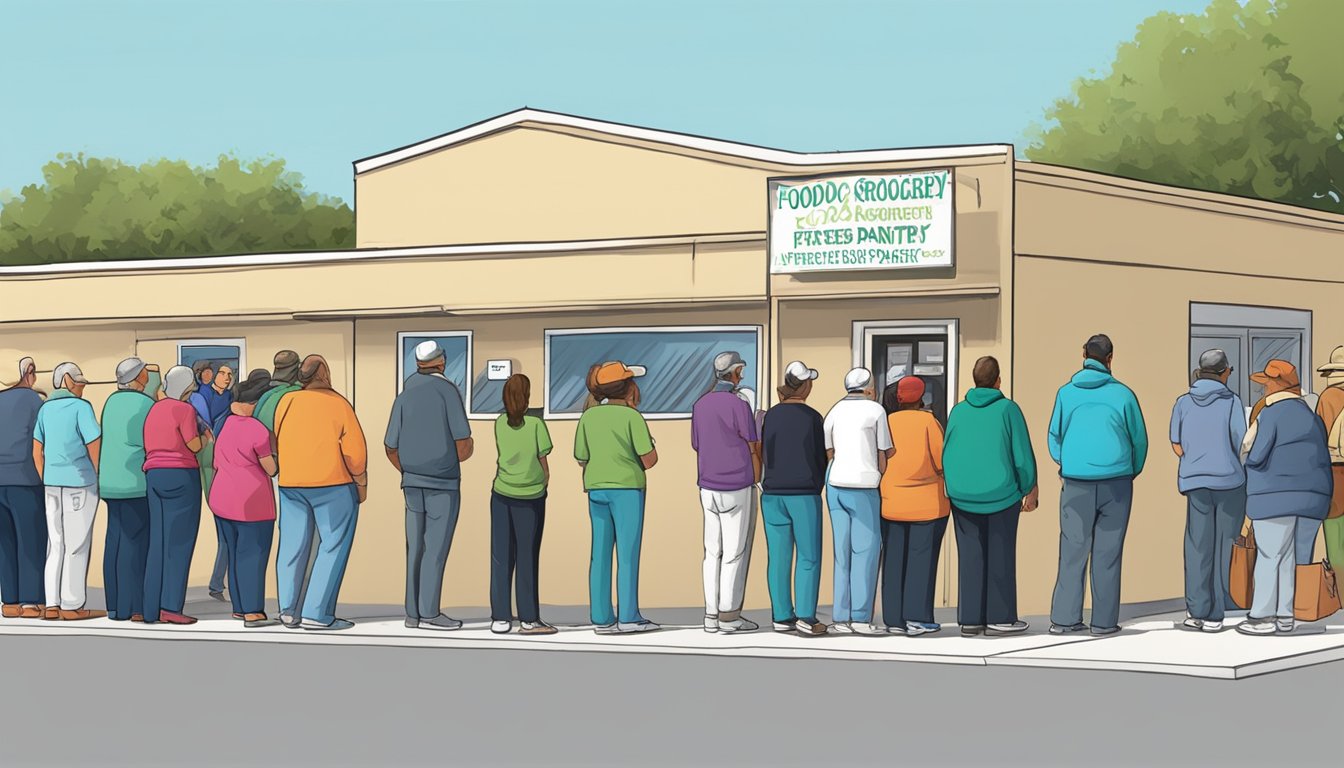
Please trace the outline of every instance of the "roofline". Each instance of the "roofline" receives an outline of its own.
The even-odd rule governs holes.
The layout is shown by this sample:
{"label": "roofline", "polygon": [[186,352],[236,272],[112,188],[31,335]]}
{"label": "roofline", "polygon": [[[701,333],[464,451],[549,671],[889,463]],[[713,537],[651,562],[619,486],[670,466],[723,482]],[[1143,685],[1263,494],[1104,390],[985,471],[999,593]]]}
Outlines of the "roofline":
{"label": "roofline", "polygon": [[108,261],[72,262],[51,264],[0,266],[0,280],[8,277],[57,275],[84,276],[101,273],[160,271],[175,270],[207,270],[328,263],[340,263],[414,258],[534,254],[651,248],[710,243],[741,243],[764,242],[766,233],[751,232],[587,240],[471,244],[360,249],[331,251],[289,252]]}
{"label": "roofline", "polygon": [[1012,144],[956,145],[893,149],[879,149],[802,153],[672,131],[649,128],[524,107],[423,141],[357,160],[353,163],[356,176],[510,128],[529,123],[585,130],[631,140],[652,142],[723,155],[782,165],[797,166],[918,161],[1007,155],[1012,157]]}

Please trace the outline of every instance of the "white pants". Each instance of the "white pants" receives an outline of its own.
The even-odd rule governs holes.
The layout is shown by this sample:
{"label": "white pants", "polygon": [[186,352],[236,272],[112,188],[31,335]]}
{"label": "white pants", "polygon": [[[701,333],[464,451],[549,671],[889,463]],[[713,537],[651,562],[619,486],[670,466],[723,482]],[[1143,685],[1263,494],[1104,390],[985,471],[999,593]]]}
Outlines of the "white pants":
{"label": "white pants", "polygon": [[49,539],[45,564],[45,579],[46,601],[48,605],[56,605],[65,610],[76,610],[84,607],[86,600],[86,584],[90,558],[93,524],[99,501],[98,486],[94,485],[86,487],[45,487],[45,507]]}
{"label": "white pants", "polygon": [[754,486],[735,491],[717,491],[701,489],[700,494],[704,516],[704,555],[703,570],[706,616],[718,616],[721,621],[735,620],[741,612],[755,525],[755,499]]}

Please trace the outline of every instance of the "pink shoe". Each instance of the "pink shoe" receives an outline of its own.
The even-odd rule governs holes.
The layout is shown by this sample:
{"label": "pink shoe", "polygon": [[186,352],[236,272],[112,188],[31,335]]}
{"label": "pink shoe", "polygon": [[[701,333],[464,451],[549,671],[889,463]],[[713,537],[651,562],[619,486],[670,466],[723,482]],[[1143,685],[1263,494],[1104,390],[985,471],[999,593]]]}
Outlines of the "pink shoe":
{"label": "pink shoe", "polygon": [[180,613],[169,611],[161,611],[159,622],[176,625],[188,625],[196,623],[197,619]]}

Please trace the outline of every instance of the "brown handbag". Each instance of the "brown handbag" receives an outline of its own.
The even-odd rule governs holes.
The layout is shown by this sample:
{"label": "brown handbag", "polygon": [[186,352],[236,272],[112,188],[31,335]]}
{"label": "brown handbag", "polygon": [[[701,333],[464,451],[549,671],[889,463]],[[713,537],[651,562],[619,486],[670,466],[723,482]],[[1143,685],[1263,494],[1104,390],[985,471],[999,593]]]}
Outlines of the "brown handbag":
{"label": "brown handbag", "polygon": [[1237,537],[1234,542],[1230,557],[1229,589],[1230,595],[1235,604],[1243,609],[1250,609],[1254,585],[1253,576],[1257,553],[1253,531],[1248,529],[1246,533]]}
{"label": "brown handbag", "polygon": [[1293,610],[1295,620],[1306,622],[1313,622],[1322,620],[1342,609],[1335,572],[1327,559],[1326,561],[1296,566],[1294,603]]}

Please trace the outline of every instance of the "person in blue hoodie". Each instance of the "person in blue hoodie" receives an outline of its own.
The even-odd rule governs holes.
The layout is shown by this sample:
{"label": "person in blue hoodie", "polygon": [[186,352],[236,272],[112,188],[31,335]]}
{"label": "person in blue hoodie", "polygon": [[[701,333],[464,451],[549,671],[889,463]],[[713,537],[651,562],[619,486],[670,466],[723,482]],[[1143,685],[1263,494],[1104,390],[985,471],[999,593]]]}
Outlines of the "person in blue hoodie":
{"label": "person in blue hoodie", "polygon": [[1053,460],[1059,465],[1063,486],[1060,503],[1060,553],[1057,579],[1052,601],[1050,633],[1069,634],[1089,629],[1082,621],[1084,581],[1091,560],[1092,609],[1091,630],[1094,635],[1109,635],[1118,631],[1123,546],[1131,509],[1134,478],[1142,471],[1147,457],[1148,440],[1142,412],[1135,394],[1112,375],[1113,345],[1109,337],[1101,334],[1091,337],[1083,347],[1084,367],[1057,393],[1048,434],[1048,447]]}
{"label": "person in blue hoodie", "polygon": [[1328,513],[1333,490],[1333,480],[1324,424],[1302,397],[1297,370],[1289,361],[1270,360],[1263,372],[1254,373],[1250,380],[1265,386],[1264,406],[1244,440],[1247,481],[1247,516],[1252,522],[1257,551],[1253,577],[1253,594],[1248,618],[1236,630],[1253,636],[1293,632],[1296,566],[1311,563],[1317,534]]}
{"label": "person in blue hoodie", "polygon": [[1176,400],[1170,421],[1170,439],[1174,453],[1179,457],[1178,489],[1188,500],[1184,552],[1187,616],[1182,626],[1191,631],[1221,632],[1228,596],[1228,579],[1233,541],[1239,532],[1246,510],[1245,471],[1237,455],[1248,428],[1241,399],[1225,385],[1233,370],[1223,349],[1210,349],[1201,354],[1195,379],[1188,392]]}

